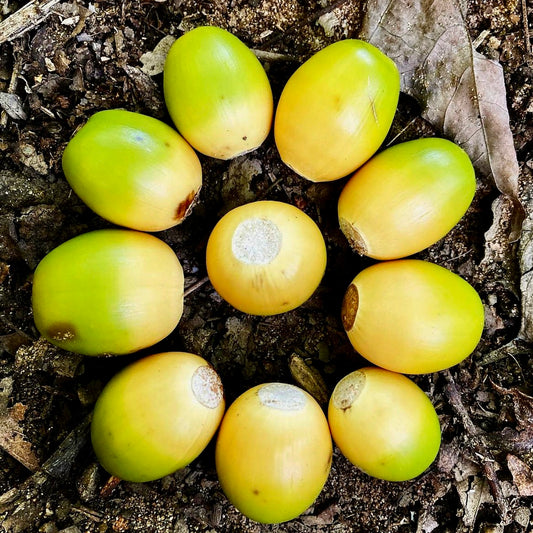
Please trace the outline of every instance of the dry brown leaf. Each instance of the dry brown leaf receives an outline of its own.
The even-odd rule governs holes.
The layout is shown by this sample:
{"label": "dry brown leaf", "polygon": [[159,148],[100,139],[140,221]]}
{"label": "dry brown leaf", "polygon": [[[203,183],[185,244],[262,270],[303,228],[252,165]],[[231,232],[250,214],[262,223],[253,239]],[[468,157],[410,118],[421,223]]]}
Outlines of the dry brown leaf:
{"label": "dry brown leaf", "polygon": [[513,402],[514,412],[518,425],[519,429],[530,429],[533,425],[533,398],[516,388],[512,388],[508,389],[493,383],[493,386],[499,393],[511,396]]}
{"label": "dry brown leaf", "polygon": [[19,424],[24,415],[25,407],[20,404],[16,404],[13,408],[7,409],[0,411],[0,447],[3,449],[27,468],[33,472],[37,471],[39,467],[39,462],[32,449],[31,445],[25,438],[22,429]]}
{"label": "dry brown leaf", "polygon": [[507,465],[512,475],[514,483],[516,486],[520,495],[524,497],[533,496],[533,472],[531,468],[519,458],[511,454],[507,455]]}
{"label": "dry brown leaf", "polygon": [[503,72],[500,64],[486,58],[475,51],[471,42],[461,8],[457,0],[369,0],[362,34],[362,38],[374,44],[395,61],[400,71],[402,90],[415,98],[422,107],[422,115],[447,137],[452,139],[466,150],[481,175],[492,179],[501,192],[517,199],[519,167],[510,129]]}

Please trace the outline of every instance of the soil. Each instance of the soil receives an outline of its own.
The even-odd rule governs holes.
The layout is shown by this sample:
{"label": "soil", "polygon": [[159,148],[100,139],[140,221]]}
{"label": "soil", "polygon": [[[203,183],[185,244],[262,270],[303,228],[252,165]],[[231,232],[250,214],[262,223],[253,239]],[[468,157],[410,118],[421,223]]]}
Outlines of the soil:
{"label": "soil", "polygon": [[[169,121],[162,95],[162,75],[148,71],[146,55],[164,38],[207,23],[231,30],[252,48],[273,54],[261,56],[276,98],[294,69],[314,52],[339,39],[357,36],[364,14],[364,2],[313,0],[138,0],[103,2],[56,2],[42,20],[20,36],[0,45],[0,93],[16,94],[21,99],[0,117],[0,424],[0,525],[7,532],[77,533],[81,532],[304,531],[415,533],[532,531],[532,481],[533,365],[528,344],[517,340],[514,354],[503,356],[497,350],[517,338],[521,322],[517,242],[505,244],[498,267],[484,263],[485,237],[494,217],[490,206],[498,191],[482,189],[460,224],[442,240],[417,256],[445,266],[471,282],[483,298],[487,316],[484,337],[472,356],[448,372],[413,377],[435,405],[441,421],[443,438],[440,456],[424,474],[411,482],[393,483],[373,479],[357,470],[335,449],[331,475],[318,500],[300,517],[283,525],[262,525],[247,519],[228,503],[216,478],[212,443],[192,465],[160,480],[143,484],[116,482],[97,463],[87,435],[87,420],[100,390],[116,371],[147,352],[182,350],[200,354],[212,363],[223,380],[228,404],[249,387],[267,381],[295,382],[289,364],[294,353],[321,375],[330,391],[342,376],[366,363],[350,346],[339,316],[343,294],[357,272],[373,262],[351,251],[337,224],[336,200],[346,180],[316,185],[293,174],[279,159],[272,136],[256,151],[229,162],[201,157],[205,179],[200,198],[189,217],[178,227],[156,234],[174,249],[183,265],[189,292],[180,326],[164,341],[144,353],[114,358],[86,358],[55,348],[40,337],[32,321],[31,296],[32,271],[48,251],[77,234],[112,225],[91,212],[70,189],[61,171],[61,154],[71,135],[100,109],[125,108]],[[271,317],[246,316],[225,303],[206,280],[205,247],[211,229],[225,212],[242,203],[267,198],[292,203],[310,215],[321,228],[328,246],[328,265],[322,284],[310,300],[294,311]],[[533,8],[517,0],[468,0],[465,4],[471,38],[479,40],[478,51],[501,62],[504,68],[511,124],[521,171],[521,192],[526,206],[533,195],[533,61],[530,36]],[[388,140],[401,141],[439,133],[419,117],[417,103],[403,96]],[[26,3],[2,0],[0,10],[7,17]],[[505,269],[505,283],[497,273]]]}

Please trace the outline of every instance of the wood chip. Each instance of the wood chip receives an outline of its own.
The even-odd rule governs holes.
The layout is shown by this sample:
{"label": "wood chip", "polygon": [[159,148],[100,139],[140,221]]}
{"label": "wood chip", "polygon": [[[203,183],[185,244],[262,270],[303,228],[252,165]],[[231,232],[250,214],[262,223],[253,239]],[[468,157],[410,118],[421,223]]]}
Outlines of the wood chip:
{"label": "wood chip", "polygon": [[28,31],[34,28],[43,22],[52,12],[52,7],[59,3],[59,0],[32,0],[0,23],[0,44],[18,38]]}

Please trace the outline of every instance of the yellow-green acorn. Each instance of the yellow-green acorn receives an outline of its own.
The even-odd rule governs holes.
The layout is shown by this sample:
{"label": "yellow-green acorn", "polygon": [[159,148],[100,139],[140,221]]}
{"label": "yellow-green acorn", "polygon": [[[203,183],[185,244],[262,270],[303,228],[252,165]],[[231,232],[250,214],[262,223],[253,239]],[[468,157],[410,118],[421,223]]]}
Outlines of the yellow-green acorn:
{"label": "yellow-green acorn", "polygon": [[189,212],[202,184],[202,170],[198,157],[190,145],[170,126],[152,117],[123,110],[106,110],[94,114],[69,142],[63,154],[62,164],[66,179],[79,197],[96,213],[115,224],[142,231],[161,231],[180,223]]}
{"label": "yellow-green acorn", "polygon": [[416,259],[405,259],[378,263],[363,270],[354,278],[345,295],[342,307],[342,319],[344,327],[353,346],[362,356],[374,364],[392,371],[409,374],[433,373],[448,368],[460,362],[473,352],[479,341],[484,327],[484,307],[478,294],[470,284],[454,273],[438,265]]}
{"label": "yellow-green acorn", "polygon": [[255,149],[261,145],[270,131],[273,112],[273,99],[269,81],[262,65],[250,49],[234,35],[219,27],[197,27],[178,38],[169,51],[164,68],[164,97],[170,116],[179,131],[195,149],[204,154],[219,159],[229,159]]}
{"label": "yellow-green acorn", "polygon": [[395,145],[379,153],[358,169],[345,186],[339,198],[338,211],[340,227],[354,249],[360,253],[377,259],[386,260],[405,257],[423,250],[445,236],[458,222],[467,210],[474,196],[476,188],[475,171],[467,154],[458,146],[449,140],[438,138],[423,138]]}
{"label": "yellow-green acorn", "polygon": [[399,96],[399,72],[394,62],[373,45],[357,39],[347,39],[327,46],[307,60],[291,77],[282,92],[276,112],[274,130],[276,144],[282,160],[298,174],[314,182],[332,181],[347,175],[355,170],[373,155],[386,137],[394,117]]}
{"label": "yellow-green acorn", "polygon": [[124,229],[110,229],[90,232],[76,237],[60,245],[43,258],[35,270],[33,281],[32,301],[35,324],[42,335],[51,342],[64,349],[86,355],[106,355],[131,353],[159,342],[173,331],[182,315],[184,277],[181,265],[173,250],[164,242],[149,234]]}
{"label": "yellow-green acorn", "polygon": [[127,481],[142,482],[158,479],[188,465],[203,451],[213,436],[222,418],[225,407],[222,384],[216,371],[200,356],[182,352],[167,352],[148,356],[129,365],[111,379],[103,390],[96,403],[91,426],[91,439],[98,460],[109,473]]}
{"label": "yellow-green acorn", "polygon": [[355,371],[344,377],[336,386],[329,402],[328,417],[333,439],[343,454],[355,465],[369,475],[390,481],[403,481],[411,479],[423,473],[434,460],[438,453],[441,440],[441,433],[439,420],[434,408],[429,399],[417,385],[405,376],[379,368],[369,367]]}

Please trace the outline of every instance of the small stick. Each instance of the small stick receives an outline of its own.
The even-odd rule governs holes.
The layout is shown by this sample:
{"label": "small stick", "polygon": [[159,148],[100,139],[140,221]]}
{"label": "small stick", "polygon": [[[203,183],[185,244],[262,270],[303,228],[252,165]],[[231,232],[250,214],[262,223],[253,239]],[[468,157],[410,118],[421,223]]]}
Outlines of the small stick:
{"label": "small stick", "polygon": [[462,401],[461,396],[454,379],[448,369],[443,372],[448,382],[446,390],[450,403],[457,414],[471,439],[475,454],[482,460],[482,465],[503,523],[509,524],[509,507],[493,465],[495,461],[485,442],[484,438],[482,434],[472,421]]}
{"label": "small stick", "polygon": [[260,60],[269,62],[282,61],[293,62],[297,62],[300,60],[295,56],[285,54],[267,51],[256,49],[252,49],[252,51],[256,56]]}
{"label": "small stick", "polygon": [[184,291],[184,298],[188,296],[202,286],[210,279],[206,276],[193,284]]}
{"label": "small stick", "polygon": [[528,55],[532,53],[532,49],[530,39],[529,29],[528,22],[528,14],[526,0],[521,0],[522,20],[523,22],[524,38],[526,46],[526,52]]}

